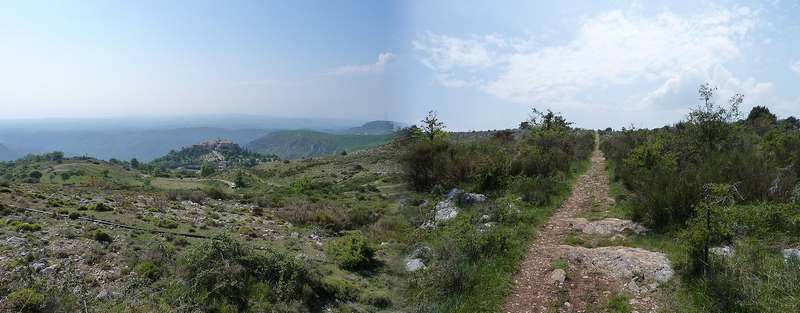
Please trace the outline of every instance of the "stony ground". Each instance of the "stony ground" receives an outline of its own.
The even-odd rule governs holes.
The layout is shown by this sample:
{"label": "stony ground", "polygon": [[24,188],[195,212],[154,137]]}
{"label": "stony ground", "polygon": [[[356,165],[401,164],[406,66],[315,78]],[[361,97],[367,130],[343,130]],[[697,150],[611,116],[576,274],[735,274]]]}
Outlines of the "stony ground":
{"label": "stony ground", "polygon": [[643,231],[641,227],[629,221],[610,219],[591,222],[577,217],[599,206],[607,208],[614,202],[608,197],[609,183],[605,170],[605,160],[600,150],[594,150],[589,171],[578,179],[570,196],[539,232],[514,279],[515,286],[501,312],[603,312],[610,298],[623,294],[630,295],[630,303],[636,312],[657,312],[657,305],[652,294],[659,284],[671,278],[672,272],[669,262],[663,254],[640,249],[621,247],[606,247],[590,249],[564,245],[565,239],[576,232],[591,236],[622,236]]}

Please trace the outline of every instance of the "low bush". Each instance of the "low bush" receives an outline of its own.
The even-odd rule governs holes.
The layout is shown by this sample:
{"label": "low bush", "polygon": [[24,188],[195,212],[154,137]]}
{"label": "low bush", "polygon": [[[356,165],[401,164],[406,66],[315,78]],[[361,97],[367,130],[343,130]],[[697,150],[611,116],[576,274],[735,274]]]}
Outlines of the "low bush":
{"label": "low bush", "polygon": [[157,280],[161,275],[161,271],[156,264],[151,261],[144,260],[140,262],[135,265],[133,269],[136,274],[151,281]]}
{"label": "low bush", "polygon": [[32,232],[39,231],[43,228],[40,224],[34,223],[29,223],[17,221],[11,221],[8,225],[15,227],[16,230],[20,232]]}
{"label": "low bush", "polygon": [[[307,302],[312,292],[310,286],[312,281],[304,266],[294,258],[273,251],[257,252],[237,241],[226,236],[220,236],[193,247],[180,258],[179,275],[186,285],[189,297],[205,308],[227,306],[243,311],[252,306],[255,299],[268,304],[291,303],[296,301]],[[259,294],[254,294],[254,290]]]}
{"label": "low bush", "polygon": [[110,243],[114,240],[113,239],[111,235],[101,230],[97,230],[92,234],[93,239],[101,243]]}
{"label": "low bush", "polygon": [[10,312],[26,312],[33,313],[42,311],[45,301],[45,295],[40,293],[35,290],[28,288],[21,288],[13,291],[6,296],[4,305],[8,307]]}
{"label": "low bush", "polygon": [[334,260],[337,264],[343,268],[352,270],[357,269],[362,269],[373,264],[375,260],[373,259],[375,252],[368,240],[361,232],[352,232],[334,240],[326,246],[326,254]]}
{"label": "low bush", "polygon": [[162,218],[157,220],[156,225],[159,227],[170,229],[174,229],[178,227],[178,223],[174,220],[165,218]]}
{"label": "low bush", "polygon": [[104,212],[113,211],[113,208],[109,206],[102,202],[97,202],[99,203],[92,204],[90,207],[91,210],[99,212]]}
{"label": "low bush", "polygon": [[224,200],[230,198],[230,196],[220,188],[216,187],[211,187],[204,190],[205,194],[208,198]]}

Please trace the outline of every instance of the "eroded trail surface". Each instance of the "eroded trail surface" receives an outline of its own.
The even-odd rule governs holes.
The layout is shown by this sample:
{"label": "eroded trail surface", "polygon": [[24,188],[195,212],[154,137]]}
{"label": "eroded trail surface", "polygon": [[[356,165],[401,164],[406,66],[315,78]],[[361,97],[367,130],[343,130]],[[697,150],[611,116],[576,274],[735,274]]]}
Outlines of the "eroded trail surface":
{"label": "eroded trail surface", "polygon": [[[580,233],[586,236],[620,236],[641,231],[636,224],[632,230],[629,221],[611,219],[596,221],[575,218],[590,210],[609,207],[614,201],[608,197],[609,183],[605,170],[605,159],[599,150],[595,149],[592,156],[590,170],[577,180],[570,196],[539,232],[514,278],[515,287],[500,312],[604,312],[609,298],[624,293],[630,295],[634,310],[640,312],[655,312],[657,308],[651,292],[660,284],[673,276],[668,260],[662,254],[641,249],[621,247],[608,247],[589,249],[564,245],[564,240],[571,234]],[[608,231],[595,231],[599,228],[609,227]],[[615,225],[629,225],[626,229]],[[587,227],[586,223],[597,223]]]}

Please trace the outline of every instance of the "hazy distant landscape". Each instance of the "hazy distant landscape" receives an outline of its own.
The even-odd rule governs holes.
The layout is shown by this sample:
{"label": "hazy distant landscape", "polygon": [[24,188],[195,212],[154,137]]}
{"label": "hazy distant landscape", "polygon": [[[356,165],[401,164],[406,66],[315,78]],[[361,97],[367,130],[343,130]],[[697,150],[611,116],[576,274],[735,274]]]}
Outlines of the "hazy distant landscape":
{"label": "hazy distant landscape", "polygon": [[[268,153],[278,152],[289,159],[323,155],[366,147],[371,144],[387,142],[386,135],[395,131],[392,126],[380,128],[364,129],[363,122],[269,118],[264,117],[222,118],[217,120],[177,118],[173,120],[166,119],[156,122],[142,122],[123,119],[94,121],[64,120],[54,123],[39,121],[18,121],[0,127],[0,143],[6,149],[0,148],[0,160],[12,160],[28,154],[36,154],[62,150],[67,156],[91,156],[107,160],[113,158],[124,160],[137,159],[147,161],[173,150],[211,138],[225,138],[244,146],[253,144],[253,148]],[[273,138],[264,136],[276,132]]]}

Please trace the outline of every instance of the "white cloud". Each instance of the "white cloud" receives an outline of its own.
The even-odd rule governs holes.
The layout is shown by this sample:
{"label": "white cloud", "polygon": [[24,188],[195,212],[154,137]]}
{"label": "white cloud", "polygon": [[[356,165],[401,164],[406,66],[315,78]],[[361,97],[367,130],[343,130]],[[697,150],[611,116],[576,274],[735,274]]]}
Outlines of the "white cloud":
{"label": "white cloud", "polygon": [[481,37],[465,38],[465,39],[442,35],[434,34],[429,32],[423,39],[413,41],[412,44],[416,50],[423,52],[420,61],[426,66],[432,69],[445,71],[458,68],[460,69],[469,68],[476,69],[487,68],[500,63],[502,56],[495,49],[507,47],[506,40],[496,35],[489,35]]}
{"label": "white cloud", "polygon": [[393,61],[396,57],[396,55],[390,52],[387,52],[379,54],[376,62],[371,64],[355,65],[347,65],[339,67],[333,70],[330,74],[339,75],[365,74],[382,72],[387,64]]}
{"label": "white cloud", "polygon": [[748,103],[757,103],[761,104],[772,103],[776,102],[774,84],[770,82],[758,82],[754,78],[740,79],[736,77],[722,65],[717,65],[705,71],[688,71],[667,80],[658,88],[650,92],[638,103],[643,106],[652,106],[658,108],[666,108],[678,106],[685,106],[697,98],[696,90],[701,83],[710,83],[718,88],[716,95],[717,101],[724,101],[737,93],[744,94]]}
{"label": "white cloud", "polygon": [[672,96],[686,94],[685,88],[696,89],[701,82],[710,81],[720,85],[720,90],[759,94],[771,93],[772,84],[757,82],[753,79],[738,79],[725,69],[725,64],[742,56],[741,47],[756,24],[756,14],[744,7],[731,10],[721,10],[695,16],[684,17],[665,11],[654,16],[645,16],[627,11],[614,10],[586,19],[581,23],[575,38],[562,45],[531,47],[532,40],[509,39],[498,35],[459,38],[431,33],[413,42],[421,63],[435,71],[439,82],[446,87],[473,86],[499,98],[522,103],[575,103],[577,95],[590,91],[603,94],[609,87],[641,85],[657,86],[652,92],[639,95],[632,105],[646,105],[657,104]]}
{"label": "white cloud", "polygon": [[800,60],[798,60],[790,65],[790,69],[795,72],[795,73],[800,74]]}

